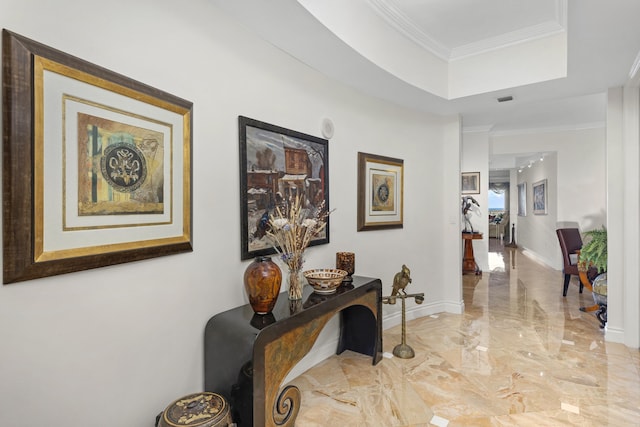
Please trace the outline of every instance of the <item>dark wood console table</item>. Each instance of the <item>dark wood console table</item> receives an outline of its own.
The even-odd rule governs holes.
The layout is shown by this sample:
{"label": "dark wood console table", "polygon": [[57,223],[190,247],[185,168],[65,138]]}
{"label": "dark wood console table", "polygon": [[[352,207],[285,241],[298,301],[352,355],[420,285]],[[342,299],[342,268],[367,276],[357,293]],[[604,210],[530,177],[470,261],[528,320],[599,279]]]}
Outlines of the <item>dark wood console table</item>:
{"label": "dark wood console table", "polygon": [[326,323],[336,314],[340,312],[340,333],[337,354],[349,350],[372,356],[374,366],[382,358],[382,322],[381,307],[382,285],[379,279],[354,276],[351,284],[341,286],[335,294],[326,295],[316,294],[310,286],[305,286],[302,300],[293,302],[288,300],[286,293],[281,293],[272,313],[260,316],[254,313],[248,304],[215,315],[206,324],[204,340],[204,362],[205,390],[223,395],[230,403],[235,422],[240,426],[294,426],[302,397],[296,386],[289,386],[280,391],[282,382],[290,370],[309,352]]}

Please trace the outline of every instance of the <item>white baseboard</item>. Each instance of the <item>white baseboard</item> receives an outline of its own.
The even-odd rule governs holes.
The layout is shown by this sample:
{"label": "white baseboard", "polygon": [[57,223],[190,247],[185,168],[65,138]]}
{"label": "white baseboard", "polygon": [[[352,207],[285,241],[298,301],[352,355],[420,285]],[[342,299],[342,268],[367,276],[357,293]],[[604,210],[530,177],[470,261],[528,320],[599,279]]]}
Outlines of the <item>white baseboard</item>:
{"label": "white baseboard", "polygon": [[541,264],[547,267],[551,268],[555,270],[561,270],[563,267],[558,268],[558,266],[550,260],[543,256],[527,248],[523,247],[522,252],[524,255]]}
{"label": "white baseboard", "polygon": [[613,328],[606,325],[605,328],[605,341],[609,342],[625,344],[625,338],[624,329],[618,328]]}
{"label": "white baseboard", "polygon": [[[407,321],[438,313],[447,312],[449,313],[460,314],[464,311],[464,303],[438,302],[434,303],[419,305],[415,305],[406,309],[406,319]],[[392,313],[383,316],[383,329],[385,330],[401,324],[402,318],[401,310],[400,309]],[[396,303],[400,307],[401,302]]]}

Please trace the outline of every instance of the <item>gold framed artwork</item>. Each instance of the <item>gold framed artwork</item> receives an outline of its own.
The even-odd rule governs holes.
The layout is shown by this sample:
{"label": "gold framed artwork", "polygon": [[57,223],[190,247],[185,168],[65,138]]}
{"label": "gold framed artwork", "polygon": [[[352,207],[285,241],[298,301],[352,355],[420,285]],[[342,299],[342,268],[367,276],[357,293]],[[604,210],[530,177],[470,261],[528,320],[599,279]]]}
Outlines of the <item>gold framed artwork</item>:
{"label": "gold framed artwork", "polygon": [[357,231],[363,231],[403,227],[403,175],[404,169],[403,160],[389,157],[358,152],[358,210]]}
{"label": "gold framed artwork", "polygon": [[3,283],[10,283],[183,252],[192,251],[192,157],[192,103],[3,29],[3,109],[4,115],[3,204]]}

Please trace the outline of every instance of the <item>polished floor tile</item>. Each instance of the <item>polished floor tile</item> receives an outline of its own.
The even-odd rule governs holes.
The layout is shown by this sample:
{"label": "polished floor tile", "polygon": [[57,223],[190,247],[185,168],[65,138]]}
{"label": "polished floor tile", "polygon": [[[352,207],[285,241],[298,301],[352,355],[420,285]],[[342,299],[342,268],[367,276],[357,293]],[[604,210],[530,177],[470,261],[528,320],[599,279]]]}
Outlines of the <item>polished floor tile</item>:
{"label": "polished floor tile", "polygon": [[[578,307],[592,304],[591,294],[586,290],[580,295],[574,278],[566,299],[561,294],[562,274],[530,259],[517,250],[504,248],[498,240],[490,239],[490,269],[479,276],[471,275],[463,276],[464,315],[443,313],[408,321],[406,342],[416,351],[413,359],[385,358],[376,366],[371,366],[371,358],[350,351],[330,358],[291,381],[302,391],[302,406],[296,423],[297,427],[348,426],[377,427],[410,426],[640,426],[640,351],[618,344],[605,342],[595,314],[581,312]],[[401,326],[384,331],[384,351],[390,354],[401,339]]]}

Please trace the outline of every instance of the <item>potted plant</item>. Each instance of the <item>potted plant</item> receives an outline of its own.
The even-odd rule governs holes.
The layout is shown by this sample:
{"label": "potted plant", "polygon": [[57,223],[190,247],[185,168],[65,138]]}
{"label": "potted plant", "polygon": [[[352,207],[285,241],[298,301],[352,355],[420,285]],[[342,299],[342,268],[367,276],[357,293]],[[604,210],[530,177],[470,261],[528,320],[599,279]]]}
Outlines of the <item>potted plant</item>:
{"label": "potted plant", "polygon": [[596,229],[588,231],[584,233],[586,243],[584,243],[580,251],[579,260],[579,264],[584,271],[592,267],[596,269],[598,274],[593,281],[591,285],[592,294],[595,302],[600,308],[596,314],[603,328],[606,323],[607,291],[607,262],[608,258],[607,241],[607,231],[604,226],[600,229]]}
{"label": "potted plant", "polygon": [[599,273],[606,273],[607,267],[607,229],[603,226],[602,228],[588,231],[584,233],[586,243],[584,243],[580,251],[579,262],[584,262],[587,267],[591,266],[597,269]]}

